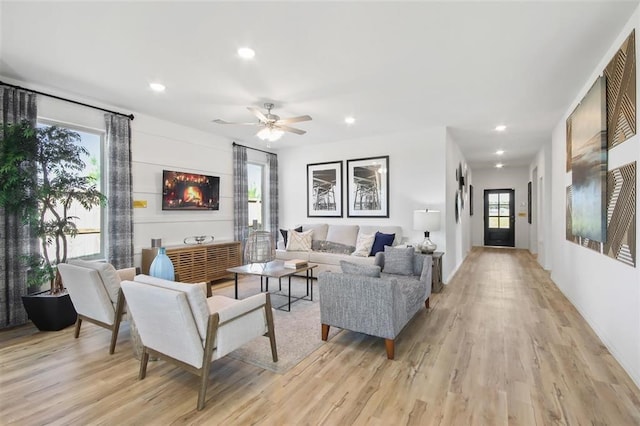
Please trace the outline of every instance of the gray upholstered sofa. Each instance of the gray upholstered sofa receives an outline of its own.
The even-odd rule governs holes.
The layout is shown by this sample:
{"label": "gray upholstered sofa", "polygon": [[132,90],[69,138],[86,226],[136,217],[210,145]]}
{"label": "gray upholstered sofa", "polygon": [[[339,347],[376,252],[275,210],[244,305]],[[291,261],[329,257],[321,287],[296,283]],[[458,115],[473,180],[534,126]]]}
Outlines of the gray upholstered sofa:
{"label": "gray upholstered sofa", "polygon": [[302,259],[319,265],[314,272],[314,276],[324,271],[340,271],[340,260],[363,264],[374,265],[374,256],[354,256],[352,252],[361,234],[366,234],[370,235],[379,232],[387,234],[396,234],[392,246],[398,246],[405,242],[402,233],[402,226],[386,226],[345,224],[337,224],[318,223],[314,224],[303,224],[296,227],[305,231],[312,230],[312,251],[287,250],[284,239],[279,239],[276,252],[276,260]]}
{"label": "gray upholstered sofa", "polygon": [[413,253],[413,275],[402,275],[385,273],[385,253],[381,252],[375,255],[375,264],[381,267],[382,271],[379,278],[370,276],[346,273],[326,272],[321,273],[318,278],[322,331],[322,339],[326,341],[330,326],[337,327],[384,338],[388,359],[394,359],[395,339],[404,327],[413,317],[423,305],[428,309],[431,290],[432,260],[431,256],[417,253]]}

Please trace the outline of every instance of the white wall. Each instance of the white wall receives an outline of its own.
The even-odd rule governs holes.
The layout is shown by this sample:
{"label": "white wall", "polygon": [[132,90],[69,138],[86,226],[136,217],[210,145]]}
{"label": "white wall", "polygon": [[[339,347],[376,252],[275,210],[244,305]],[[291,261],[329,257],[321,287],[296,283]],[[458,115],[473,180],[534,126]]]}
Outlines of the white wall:
{"label": "white wall", "polygon": [[[445,219],[449,213],[445,204],[445,181],[451,173],[445,173],[445,128],[427,128],[419,133],[403,133],[310,146],[278,150],[280,193],[280,227],[291,227],[300,223],[333,223],[402,226],[404,236],[408,238],[408,243],[417,243],[423,239],[423,232],[412,230],[413,210],[428,208],[439,209],[442,213],[442,225],[440,231],[431,232],[431,239],[438,247],[437,251],[446,251],[443,260],[443,277],[448,277],[453,267],[448,244],[445,238]],[[343,201],[344,218],[308,218],[306,207],[306,165],[312,163],[343,161],[344,180],[346,185],[346,160],[379,156],[389,155],[390,201],[389,218],[348,218],[346,212],[346,194]]]}
{"label": "white wall", "polygon": [[552,188],[551,169],[551,141],[548,143],[544,144],[532,163],[529,168],[529,179],[532,183],[534,189],[532,195],[533,207],[532,212],[533,218],[533,222],[530,228],[530,235],[529,248],[532,253],[537,254],[538,263],[545,269],[549,271],[552,267],[551,251],[548,246],[551,239],[551,235],[552,229],[551,224],[552,216],[551,209],[552,205],[550,196]]}
{"label": "white wall", "polygon": [[[443,277],[448,282],[453,276],[466,257],[471,247],[470,230],[471,218],[469,214],[469,193],[468,188],[475,180],[471,170],[467,166],[466,160],[462,154],[457,143],[449,131],[447,131],[446,138],[446,207],[446,238],[448,250],[447,256],[443,257]],[[462,164],[463,176],[466,172],[467,183],[461,194],[463,201],[460,205],[458,222],[455,220],[456,192],[459,188],[459,184],[456,180],[456,171]]]}
{"label": "white wall", "polygon": [[[505,167],[501,169],[494,168],[474,169],[474,180],[473,184],[474,188],[474,214],[471,218],[471,230],[472,240],[471,242],[473,246],[484,246],[484,191],[490,189],[514,189],[515,193],[514,207],[515,209],[515,248],[529,249],[529,225],[526,214],[527,212],[527,186],[529,179],[529,172],[527,167]],[[524,216],[520,215],[524,212]]]}
{"label": "white wall", "polygon": [[[639,58],[638,41],[640,25],[640,10],[636,9],[629,21],[610,48],[607,54],[596,67],[565,112],[552,134],[552,203],[553,207],[551,248],[553,259],[552,278],[561,290],[576,307],[635,382],[640,386],[640,268],[628,266],[611,258],[569,242],[565,240],[565,191],[571,180],[571,175],[565,171],[565,161],[566,119],[632,30],[636,28],[636,58]],[[609,151],[609,170],[633,161],[640,162],[640,135],[635,136]],[[640,211],[640,199],[636,198],[636,212]],[[636,242],[640,240],[636,223]],[[640,91],[635,97],[640,100]],[[636,246],[636,264],[638,259]]]}

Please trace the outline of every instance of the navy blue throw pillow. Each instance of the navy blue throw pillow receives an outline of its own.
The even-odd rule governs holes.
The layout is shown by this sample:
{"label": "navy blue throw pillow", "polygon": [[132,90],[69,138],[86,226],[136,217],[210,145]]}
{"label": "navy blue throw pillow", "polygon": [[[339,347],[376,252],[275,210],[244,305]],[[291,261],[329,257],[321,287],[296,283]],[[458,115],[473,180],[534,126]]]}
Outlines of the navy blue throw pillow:
{"label": "navy blue throw pillow", "polygon": [[[280,229],[280,233],[283,236],[285,248],[287,246],[288,240],[288,230],[284,229]],[[303,232],[302,230],[302,226],[297,227],[299,228],[295,228],[293,229],[297,232]]]}
{"label": "navy blue throw pillow", "polygon": [[376,232],[374,243],[370,252],[370,256],[374,256],[378,252],[383,252],[385,246],[392,246],[395,238],[395,234],[385,234],[380,232]]}

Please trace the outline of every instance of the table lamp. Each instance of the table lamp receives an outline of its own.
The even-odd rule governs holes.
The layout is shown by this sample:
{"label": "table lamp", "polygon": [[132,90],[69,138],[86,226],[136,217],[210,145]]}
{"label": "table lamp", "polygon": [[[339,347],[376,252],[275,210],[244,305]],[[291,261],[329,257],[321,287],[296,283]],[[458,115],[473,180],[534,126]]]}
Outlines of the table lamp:
{"label": "table lamp", "polygon": [[437,248],[436,244],[431,241],[429,237],[430,233],[431,232],[440,230],[440,210],[423,209],[425,210],[415,210],[413,217],[413,226],[414,230],[424,231],[424,240],[416,246],[420,252],[429,254],[434,252]]}

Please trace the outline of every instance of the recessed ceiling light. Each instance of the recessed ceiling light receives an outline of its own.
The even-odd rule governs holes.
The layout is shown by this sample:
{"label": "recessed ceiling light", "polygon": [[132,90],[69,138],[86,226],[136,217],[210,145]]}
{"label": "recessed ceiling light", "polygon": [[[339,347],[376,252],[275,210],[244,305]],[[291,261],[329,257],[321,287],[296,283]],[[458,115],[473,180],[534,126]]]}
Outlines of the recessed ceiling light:
{"label": "recessed ceiling light", "polygon": [[506,130],[506,126],[504,125],[499,125],[495,127],[495,131],[501,132]]}
{"label": "recessed ceiling light", "polygon": [[496,153],[498,155],[502,155],[504,154],[504,150],[497,150]]}
{"label": "recessed ceiling light", "polygon": [[166,88],[163,84],[155,82],[151,83],[150,82],[149,86],[153,91],[158,92],[164,92]]}
{"label": "recessed ceiling light", "polygon": [[502,163],[498,163],[494,166],[497,168],[503,168],[504,165]]}
{"label": "recessed ceiling light", "polygon": [[253,49],[246,47],[242,47],[237,50],[238,55],[242,58],[245,59],[251,59],[255,56],[255,52]]}
{"label": "recessed ceiling light", "polygon": [[350,125],[355,123],[355,118],[351,116],[349,116],[344,119],[345,123]]}

